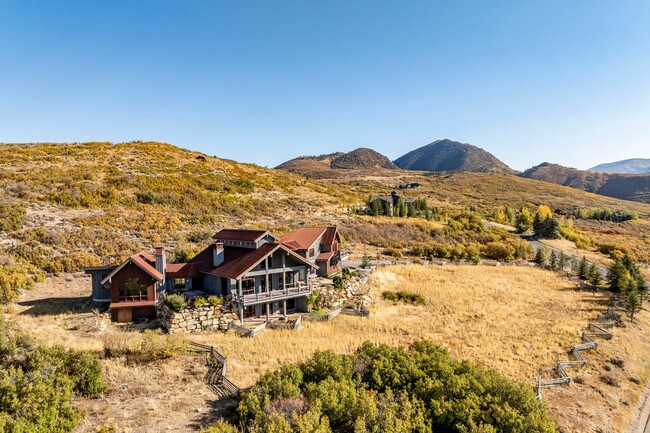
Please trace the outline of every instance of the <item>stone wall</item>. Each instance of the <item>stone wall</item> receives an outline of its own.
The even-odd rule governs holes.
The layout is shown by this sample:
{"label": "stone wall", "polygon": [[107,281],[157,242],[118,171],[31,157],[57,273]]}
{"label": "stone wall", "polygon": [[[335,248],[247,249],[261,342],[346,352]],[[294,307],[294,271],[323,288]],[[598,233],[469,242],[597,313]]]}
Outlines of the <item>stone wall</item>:
{"label": "stone wall", "polygon": [[158,311],[158,315],[162,325],[165,330],[170,333],[186,333],[197,332],[207,330],[227,330],[231,322],[236,320],[236,315],[229,313],[223,313],[220,307],[208,306],[197,308],[187,309],[181,312],[175,312],[166,305],[163,305]]}

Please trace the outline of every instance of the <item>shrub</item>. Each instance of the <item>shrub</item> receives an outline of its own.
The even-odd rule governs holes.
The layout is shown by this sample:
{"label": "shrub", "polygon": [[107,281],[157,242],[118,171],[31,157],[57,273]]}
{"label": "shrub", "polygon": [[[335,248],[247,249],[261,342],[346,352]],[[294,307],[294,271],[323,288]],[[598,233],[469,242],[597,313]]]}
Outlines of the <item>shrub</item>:
{"label": "shrub", "polygon": [[382,251],[382,254],[392,257],[397,258],[402,258],[403,256],[402,251],[396,248],[387,248]]}
{"label": "shrub", "polygon": [[414,294],[403,291],[396,291],[398,292],[390,291],[383,291],[382,294],[382,299],[393,302],[401,302],[416,305],[425,305],[426,303],[425,299],[419,294]]}
{"label": "shrub", "polygon": [[11,232],[21,228],[26,214],[26,210],[24,206],[18,204],[0,203],[0,231]]}
{"label": "shrub", "polygon": [[167,359],[187,353],[187,342],[184,336],[180,334],[174,334],[164,335],[159,332],[151,330],[146,330],[143,335],[143,340],[139,351],[134,352],[128,356],[128,362],[142,364],[160,360]]}
{"label": "shrub", "polygon": [[[338,355],[331,352],[317,352],[311,359],[300,365],[284,365],[280,370],[263,375],[248,393],[244,394],[237,410],[237,423],[246,433],[273,432],[376,432],[380,431],[397,432],[467,431],[524,433],[533,431],[541,433],[555,432],[554,424],[542,403],[538,401],[531,387],[507,379],[495,371],[451,358],[447,351],[429,342],[421,341],[412,344],[410,348],[379,346],[366,342],[352,355]],[[232,433],[222,422],[216,425],[218,433]]]}
{"label": "shrub", "polygon": [[193,304],[195,308],[201,308],[209,304],[206,298],[204,297],[197,297],[193,299]]}
{"label": "shrub", "polygon": [[500,261],[508,262],[514,260],[516,251],[515,248],[509,245],[502,242],[491,242],[484,247],[484,253],[486,257]]}
{"label": "shrub", "polygon": [[344,285],[343,282],[344,280],[342,276],[340,275],[336,275],[332,277],[332,279],[334,287],[337,291],[340,291],[344,289]]}
{"label": "shrub", "polygon": [[30,289],[34,288],[35,284],[34,279],[30,277],[25,269],[19,266],[9,265],[0,265],[0,304],[5,304],[18,298],[18,296],[21,290]]}
{"label": "shrub", "polygon": [[181,312],[185,310],[187,306],[187,304],[184,296],[180,294],[172,294],[167,296],[165,300],[165,304],[170,307],[173,311],[177,312]]}
{"label": "shrub", "polygon": [[215,295],[211,295],[207,297],[207,301],[210,305],[215,306],[219,306],[223,304],[223,301],[221,297]]}

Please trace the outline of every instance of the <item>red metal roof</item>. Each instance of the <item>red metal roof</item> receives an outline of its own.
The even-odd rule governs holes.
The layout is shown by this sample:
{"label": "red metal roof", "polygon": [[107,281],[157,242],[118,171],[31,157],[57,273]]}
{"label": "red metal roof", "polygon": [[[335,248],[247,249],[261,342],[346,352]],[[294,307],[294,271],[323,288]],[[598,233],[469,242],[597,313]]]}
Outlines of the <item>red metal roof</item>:
{"label": "red metal roof", "polygon": [[335,239],[340,241],[340,236],[338,232],[338,228],[335,226],[331,226],[327,227],[322,239],[321,240],[321,244],[327,245],[331,245],[333,244]]}
{"label": "red metal roof", "polygon": [[290,254],[299,261],[311,267],[318,267],[293,252],[285,246],[279,243],[265,243],[258,248],[247,253],[234,260],[225,262],[219,266],[211,270],[208,274],[236,279],[240,278],[257,265],[269,255],[280,249]]}
{"label": "red metal roof", "polygon": [[274,238],[276,238],[275,236],[266,230],[255,230],[233,229],[222,229],[213,236],[213,239],[235,240],[244,241],[256,242],[257,241],[266,235],[270,235]]}
{"label": "red metal roof", "polygon": [[167,264],[166,276],[169,278],[186,278],[196,276],[198,276],[200,270],[202,266],[202,262],[197,262],[191,261],[187,263],[173,263]]}
{"label": "red metal roof", "polygon": [[162,281],[165,277],[155,269],[155,258],[149,254],[143,251],[142,251],[131,256],[120,265],[117,267],[104,278],[102,279],[101,284],[103,284],[110,279],[116,274],[125,266],[130,263],[133,263],[144,271],[157,281]]}
{"label": "red metal roof", "polygon": [[307,249],[326,231],[327,227],[304,227],[295,231],[287,233],[280,237],[280,241],[290,246],[294,245],[298,245],[298,247],[293,249]]}
{"label": "red metal roof", "polygon": [[317,261],[324,260],[329,260],[334,254],[333,250],[328,252],[325,252],[321,253],[317,256],[315,260]]}

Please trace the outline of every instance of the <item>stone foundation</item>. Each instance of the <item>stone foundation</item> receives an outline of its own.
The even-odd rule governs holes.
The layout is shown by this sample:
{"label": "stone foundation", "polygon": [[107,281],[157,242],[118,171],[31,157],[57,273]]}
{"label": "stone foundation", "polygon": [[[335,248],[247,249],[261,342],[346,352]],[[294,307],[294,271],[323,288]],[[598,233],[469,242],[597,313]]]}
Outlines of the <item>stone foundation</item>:
{"label": "stone foundation", "polygon": [[211,330],[227,330],[232,321],[237,320],[235,315],[231,313],[223,313],[220,307],[208,306],[197,308],[187,309],[181,312],[175,312],[166,305],[163,305],[158,311],[158,315],[163,328],[170,333],[187,333]]}

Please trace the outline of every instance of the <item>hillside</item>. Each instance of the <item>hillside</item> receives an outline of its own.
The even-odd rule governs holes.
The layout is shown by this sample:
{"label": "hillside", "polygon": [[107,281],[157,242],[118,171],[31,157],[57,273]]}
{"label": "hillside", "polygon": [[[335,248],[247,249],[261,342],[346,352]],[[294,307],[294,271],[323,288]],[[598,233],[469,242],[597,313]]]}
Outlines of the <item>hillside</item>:
{"label": "hillside", "polygon": [[650,159],[636,158],[608,163],[600,164],[594,167],[588,169],[588,171],[611,173],[632,174],[650,174]]}
{"label": "hillside", "polygon": [[513,173],[514,171],[487,151],[472,145],[444,139],[438,140],[410,152],[398,158],[393,162],[402,169],[440,172],[453,172],[462,171],[492,173]]}
{"label": "hillside", "polygon": [[522,177],[554,183],[602,195],[628,200],[650,203],[650,175],[614,174],[592,171],[584,171],[549,163],[544,163],[522,172]]}
{"label": "hillside", "polygon": [[356,196],[289,173],[212,157],[166,144],[147,142],[123,143],[39,144],[0,145],[0,217],[4,208],[19,221],[18,227],[0,231],[0,246],[40,267],[46,267],[48,259],[72,252],[86,252],[85,263],[111,263],[143,247],[150,248],[154,242],[172,245],[201,242],[216,227],[270,227],[281,230],[300,222],[325,224],[337,220],[341,205],[358,200]]}
{"label": "hillside", "polygon": [[397,168],[387,157],[371,149],[365,148],[359,148],[349,152],[340,152],[316,156],[303,156],[284,162],[275,168],[317,179],[343,177],[347,176],[349,170],[365,170],[369,173],[377,171],[392,170]]}

